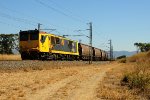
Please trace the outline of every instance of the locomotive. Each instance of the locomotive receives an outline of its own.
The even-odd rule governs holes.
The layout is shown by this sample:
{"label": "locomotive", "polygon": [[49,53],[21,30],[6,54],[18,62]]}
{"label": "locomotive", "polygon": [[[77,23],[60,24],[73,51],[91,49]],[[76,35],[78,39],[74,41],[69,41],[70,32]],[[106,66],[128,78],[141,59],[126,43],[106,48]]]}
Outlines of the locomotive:
{"label": "locomotive", "polygon": [[[41,60],[48,60],[46,59],[55,60],[88,60],[91,58],[89,54],[89,47],[91,46],[84,44],[80,43],[77,41],[71,40],[71,39],[60,36],[53,34],[40,31],[36,29],[34,30],[20,31],[19,34],[19,44],[21,55],[22,60],[32,59],[33,61],[34,59]],[[109,59],[108,58],[108,55],[106,51],[93,47],[92,48],[92,59],[96,61],[105,60]]]}

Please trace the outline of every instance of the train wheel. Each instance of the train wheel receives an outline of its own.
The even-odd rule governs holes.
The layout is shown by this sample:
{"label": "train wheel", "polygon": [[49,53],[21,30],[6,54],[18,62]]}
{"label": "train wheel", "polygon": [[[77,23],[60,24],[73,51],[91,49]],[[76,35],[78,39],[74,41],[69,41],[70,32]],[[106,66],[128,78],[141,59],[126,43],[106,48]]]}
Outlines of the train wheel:
{"label": "train wheel", "polygon": [[22,60],[26,60],[26,56],[23,54],[21,54],[21,56]]}
{"label": "train wheel", "polygon": [[29,54],[28,54],[24,52],[22,52],[21,55],[22,60],[26,60],[29,59]]}

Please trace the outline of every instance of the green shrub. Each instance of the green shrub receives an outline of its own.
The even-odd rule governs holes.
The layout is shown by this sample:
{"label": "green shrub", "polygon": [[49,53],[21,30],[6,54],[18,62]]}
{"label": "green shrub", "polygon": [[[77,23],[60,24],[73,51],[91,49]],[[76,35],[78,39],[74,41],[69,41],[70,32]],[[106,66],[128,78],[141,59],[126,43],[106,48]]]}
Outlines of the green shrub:
{"label": "green shrub", "polygon": [[129,82],[129,86],[132,90],[132,88],[137,88],[141,90],[144,90],[149,86],[150,82],[150,76],[146,74],[139,74],[133,73],[130,77]]}
{"label": "green shrub", "polygon": [[121,63],[126,63],[126,58],[123,58],[118,61]]}
{"label": "green shrub", "polygon": [[126,58],[126,55],[123,55],[118,57],[116,58],[118,59]]}
{"label": "green shrub", "polygon": [[150,65],[149,63],[137,63],[137,64],[132,72],[124,75],[121,81],[121,84],[124,85],[124,84],[129,86],[131,88],[129,89],[137,88],[141,90],[146,90],[150,85],[150,75],[149,71]]}

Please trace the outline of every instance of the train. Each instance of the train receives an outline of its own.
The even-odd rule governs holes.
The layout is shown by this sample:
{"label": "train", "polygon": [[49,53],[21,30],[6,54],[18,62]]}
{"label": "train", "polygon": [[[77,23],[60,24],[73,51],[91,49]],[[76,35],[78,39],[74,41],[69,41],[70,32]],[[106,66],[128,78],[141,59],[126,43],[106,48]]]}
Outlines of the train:
{"label": "train", "polygon": [[[90,46],[79,42],[62,36],[59,36],[54,34],[41,31],[40,31],[36,29],[35,30],[31,30],[21,31],[20,29],[19,36],[19,44],[21,56],[22,60],[66,60],[70,61],[77,60],[81,60],[85,61],[93,59],[91,60],[95,61],[103,61],[108,60],[108,53],[105,51],[95,47],[90,47]],[[89,56],[89,48],[91,48],[91,53]]]}

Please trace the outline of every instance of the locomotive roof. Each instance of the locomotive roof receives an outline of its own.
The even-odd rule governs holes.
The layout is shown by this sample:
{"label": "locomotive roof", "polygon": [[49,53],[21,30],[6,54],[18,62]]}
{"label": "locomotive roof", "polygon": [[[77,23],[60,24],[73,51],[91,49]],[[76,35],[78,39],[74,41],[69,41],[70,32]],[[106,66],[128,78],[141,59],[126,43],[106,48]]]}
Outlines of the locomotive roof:
{"label": "locomotive roof", "polygon": [[20,30],[20,32],[34,32],[35,31],[40,33],[41,34],[48,34],[52,35],[56,37],[60,37],[64,39],[69,40],[74,42],[78,42],[78,41],[67,38],[62,36],[51,33],[46,32],[37,30],[37,29],[33,30],[26,30],[24,31]]}
{"label": "locomotive roof", "polygon": [[29,32],[38,31],[40,31],[36,29],[34,30],[26,30],[24,31],[20,30],[20,32]]}
{"label": "locomotive roof", "polygon": [[71,38],[68,38],[58,35],[51,33],[46,33],[52,35],[53,36],[63,38],[63,39],[75,42],[79,42],[78,41],[70,39]]}

